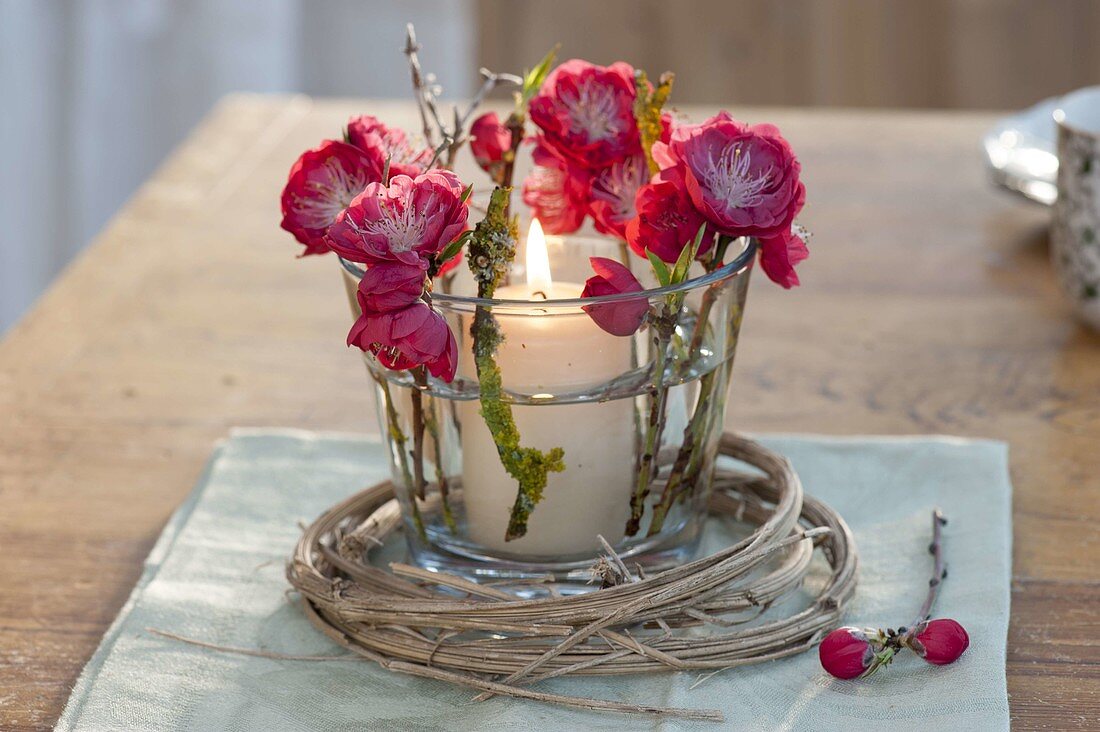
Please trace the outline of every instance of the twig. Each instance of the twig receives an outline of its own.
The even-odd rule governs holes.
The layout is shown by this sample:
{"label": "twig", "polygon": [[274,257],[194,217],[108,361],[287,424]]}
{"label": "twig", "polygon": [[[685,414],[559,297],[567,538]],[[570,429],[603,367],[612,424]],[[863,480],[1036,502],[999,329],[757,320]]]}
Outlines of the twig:
{"label": "twig", "polygon": [[[452,126],[448,127],[442,120],[437,104],[437,91],[431,87],[431,78],[423,72],[418,55],[421,45],[417,42],[413,24],[406,25],[406,42],[403,51],[408,60],[413,89],[416,100],[426,144],[436,151],[428,168],[432,167],[446,152],[445,167],[452,168],[457,151],[465,141],[464,130],[470,119],[488,94],[501,84],[522,85],[524,79],[512,74],[493,72],[486,68],[479,69],[483,82],[464,110],[460,112],[458,106],[452,107]],[[437,144],[437,135],[442,141]]]}
{"label": "twig", "polygon": [[399,417],[395,408],[388,380],[383,376],[376,373],[374,369],[368,367],[369,372],[381,390],[383,399],[389,437],[393,441],[397,454],[405,489],[405,503],[411,514],[419,534],[423,538],[427,537],[419,507],[416,502],[416,491],[408,464],[408,453],[406,446],[408,439],[401,428]]}
{"label": "twig", "polygon": [[479,72],[483,79],[483,83],[471,100],[467,108],[458,119],[457,129],[463,129],[487,95],[493,91],[500,84],[510,84],[516,86],[520,86],[524,83],[522,78],[513,74],[494,72],[482,66]]}
{"label": "twig", "polygon": [[452,152],[455,146],[455,141],[448,131],[443,131],[443,141],[434,149],[432,157],[426,167],[429,169],[434,167],[443,153],[448,151],[448,168],[453,162],[453,156]]}
{"label": "twig", "polygon": [[630,582],[636,582],[637,580],[628,568],[623,560],[605,538],[601,535],[597,535],[598,540],[605,551],[626,580]]}
{"label": "twig", "polygon": [[414,25],[409,22],[406,27],[406,42],[404,51],[409,63],[412,83],[417,102],[418,111],[421,119],[423,134],[427,145],[435,148],[435,137],[428,118],[427,106],[431,103],[434,115],[434,103],[430,90],[426,89],[422,72],[418,57],[418,52],[421,47],[416,41]]}
{"label": "twig", "polygon": [[[509,153],[504,157],[505,165],[501,176],[500,185],[509,190],[510,195],[513,184],[515,164],[519,148],[522,142],[525,124],[525,114],[521,111],[515,111],[506,119],[505,126],[511,133]],[[510,207],[510,198],[509,194],[509,207]]]}
{"label": "twig", "polygon": [[361,662],[365,660],[360,656],[353,654],[347,654],[340,656],[316,655],[293,655],[276,653],[262,650],[215,644],[150,627],[144,629],[153,634],[188,644],[222,652],[277,660],[298,661],[348,661]]}
{"label": "twig", "polygon": [[664,380],[669,344],[675,327],[675,321],[682,299],[682,295],[669,295],[664,312],[652,314],[653,345],[655,349],[653,381],[650,387],[650,407],[643,448],[634,490],[631,497],[631,513],[625,529],[626,536],[632,536],[638,533],[652,481],[659,468],[657,453],[660,446],[660,436],[664,426],[667,401],[667,389]]}
{"label": "twig", "polygon": [[909,633],[917,632],[917,627],[930,618],[932,609],[938,596],[941,586],[947,575],[947,569],[944,561],[942,549],[942,527],[948,523],[941,510],[937,507],[932,513],[932,540],[928,548],[929,552],[933,557],[933,572],[928,584],[928,592]]}
{"label": "twig", "polygon": [[424,476],[424,443],[425,423],[422,399],[423,395],[422,391],[427,385],[427,379],[425,369],[422,365],[411,370],[416,386],[411,392],[413,427],[413,452],[414,490],[416,495],[423,501],[426,497],[426,482]]}

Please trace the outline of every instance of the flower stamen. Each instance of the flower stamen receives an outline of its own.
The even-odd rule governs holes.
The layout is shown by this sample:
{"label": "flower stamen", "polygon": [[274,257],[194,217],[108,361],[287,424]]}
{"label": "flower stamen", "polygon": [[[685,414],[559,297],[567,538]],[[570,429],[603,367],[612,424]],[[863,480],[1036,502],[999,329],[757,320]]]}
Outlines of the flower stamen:
{"label": "flower stamen", "polygon": [[738,142],[727,145],[718,156],[708,158],[701,168],[706,186],[718,199],[724,201],[729,208],[734,209],[758,206],[763,200],[762,192],[768,187],[772,171],[771,166],[754,176],[751,170],[751,151],[742,148],[742,144]]}
{"label": "flower stamen", "polygon": [[609,203],[612,208],[612,220],[622,221],[633,217],[635,210],[635,196],[638,190],[646,182],[648,170],[640,158],[632,157],[620,162],[617,162],[601,173],[592,186],[591,198]]}
{"label": "flower stamen", "polygon": [[605,85],[586,82],[581,85],[577,91],[563,91],[560,97],[567,110],[571,133],[583,135],[589,144],[617,137],[623,132],[622,120],[618,115],[619,104],[613,88]]}
{"label": "flower stamen", "polygon": [[335,157],[327,159],[322,166],[327,175],[314,178],[306,182],[305,187],[318,195],[313,196],[293,195],[293,203],[303,223],[310,228],[322,229],[330,225],[336,218],[366,186],[369,182],[366,171],[348,172]]}

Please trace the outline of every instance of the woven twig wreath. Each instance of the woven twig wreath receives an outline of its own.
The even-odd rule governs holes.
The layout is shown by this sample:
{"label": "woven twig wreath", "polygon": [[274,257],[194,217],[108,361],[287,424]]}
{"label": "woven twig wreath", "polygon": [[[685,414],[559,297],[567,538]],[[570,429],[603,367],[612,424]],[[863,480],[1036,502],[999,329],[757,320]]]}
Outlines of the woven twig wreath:
{"label": "woven twig wreath", "polygon": [[[804,492],[788,460],[750,440],[728,433],[721,440],[721,453],[761,470],[764,477],[719,469],[709,510],[756,525],[750,536],[716,553],[650,577],[635,577],[613,552],[606,558],[619,584],[585,594],[522,599],[498,586],[481,585],[459,577],[395,563],[388,571],[368,563],[369,550],[390,536],[399,525],[399,509],[389,481],[369,488],[333,507],[305,530],[287,567],[288,579],[305,600],[306,613],[318,627],[337,642],[391,670],[456,682],[493,694],[504,694],[591,708],[715,719],[715,712],[659,708],[548,694],[525,687],[564,674],[620,674],[677,670],[719,670],[792,655],[813,647],[824,633],[836,626],[855,588],[857,556],[850,530],[838,514]],[[809,605],[784,618],[754,621],[755,617],[802,584],[816,544],[833,571]],[[683,627],[714,626],[714,633],[684,632]]]}

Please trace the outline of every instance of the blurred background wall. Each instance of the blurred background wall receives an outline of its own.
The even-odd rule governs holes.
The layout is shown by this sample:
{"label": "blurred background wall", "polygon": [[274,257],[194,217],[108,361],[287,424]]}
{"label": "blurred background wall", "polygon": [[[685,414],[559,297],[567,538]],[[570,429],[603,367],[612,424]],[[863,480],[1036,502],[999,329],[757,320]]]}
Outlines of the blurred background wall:
{"label": "blurred background wall", "polygon": [[349,96],[408,96],[407,71],[400,51],[405,21],[415,22],[424,48],[422,59],[449,92],[459,97],[472,91],[478,66],[517,71],[561,40],[561,55],[606,63],[623,58],[651,71],[676,70],[675,102],[888,107],[1017,108],[1076,87],[1100,82],[1100,0],[401,0],[0,0],[0,325],[0,332],[13,324],[48,283],[223,94],[237,90]]}
{"label": "blurred background wall", "polygon": [[[177,0],[0,0],[0,333],[12,325],[63,266],[70,261],[222,95],[237,90],[355,96],[407,96],[408,72],[402,52],[405,22],[414,21],[424,47],[423,60],[456,95],[469,94],[476,83],[474,3],[461,0]],[[273,202],[273,226],[277,224],[277,203]]]}
{"label": "blurred background wall", "polygon": [[479,62],[492,68],[516,67],[560,40],[564,57],[582,57],[602,64],[625,58],[653,73],[673,69],[677,75],[674,93],[676,102],[731,102],[750,104],[1009,109],[1026,106],[1048,96],[1100,81],[1100,2],[1093,0],[601,0],[478,0]]}

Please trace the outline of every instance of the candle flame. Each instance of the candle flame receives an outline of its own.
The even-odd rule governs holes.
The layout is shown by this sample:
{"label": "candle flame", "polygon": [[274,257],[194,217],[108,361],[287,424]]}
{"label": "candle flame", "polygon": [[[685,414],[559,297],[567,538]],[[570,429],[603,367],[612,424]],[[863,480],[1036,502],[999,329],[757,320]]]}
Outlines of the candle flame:
{"label": "candle flame", "polygon": [[526,243],[526,273],[528,288],[533,295],[541,293],[543,299],[549,299],[552,286],[552,281],[548,254],[544,232],[539,221],[536,217],[531,223]]}

